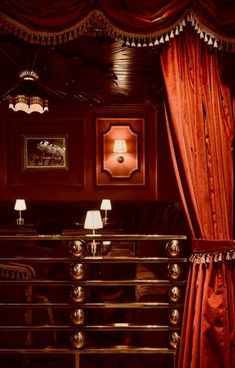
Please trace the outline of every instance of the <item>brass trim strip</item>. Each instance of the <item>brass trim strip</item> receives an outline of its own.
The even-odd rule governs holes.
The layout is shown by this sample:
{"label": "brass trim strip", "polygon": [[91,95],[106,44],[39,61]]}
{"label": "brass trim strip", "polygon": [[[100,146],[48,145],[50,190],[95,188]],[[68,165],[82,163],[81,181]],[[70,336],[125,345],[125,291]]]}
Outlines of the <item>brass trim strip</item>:
{"label": "brass trim strip", "polygon": [[0,303],[0,308],[6,308],[4,307],[11,308],[40,308],[44,307],[65,308],[73,308],[79,306],[82,308],[101,308],[99,309],[108,308],[131,308],[129,309],[136,308],[173,308],[171,307],[178,308],[183,308],[183,304],[179,304],[163,302],[145,302],[113,303],[77,303],[72,303]]}
{"label": "brass trim strip", "polygon": [[144,285],[150,285],[165,286],[186,285],[187,281],[186,280],[178,281],[173,282],[169,280],[147,279],[135,279],[133,280],[70,280],[66,281],[60,280],[30,280],[32,281],[26,280],[0,280],[0,284],[9,285],[14,285],[18,284],[27,285],[37,285],[58,286],[74,286],[78,285],[85,286],[121,286]]}
{"label": "brass trim strip", "polygon": [[102,263],[141,263],[187,263],[189,259],[185,258],[179,258],[157,257],[111,257],[105,256],[103,257],[95,256],[93,257],[76,258],[62,257],[23,257],[10,257],[0,258],[0,262],[6,261],[23,262],[35,262],[56,263],[54,262],[61,263],[68,263],[75,262],[79,260],[80,263],[100,263],[102,260]]}
{"label": "brass trim strip", "polygon": [[98,347],[83,348],[82,350],[74,350],[70,348],[44,348],[34,349],[36,348],[28,349],[23,349],[25,348],[19,349],[15,348],[11,349],[4,348],[0,348],[0,354],[19,354],[17,353],[24,354],[54,354],[52,353],[59,354],[67,354],[71,355],[79,354],[77,355],[84,354],[101,354],[124,353],[128,353],[161,354],[171,354],[176,355],[177,351],[173,349],[166,348],[140,347],[121,345],[116,346],[96,348]]}

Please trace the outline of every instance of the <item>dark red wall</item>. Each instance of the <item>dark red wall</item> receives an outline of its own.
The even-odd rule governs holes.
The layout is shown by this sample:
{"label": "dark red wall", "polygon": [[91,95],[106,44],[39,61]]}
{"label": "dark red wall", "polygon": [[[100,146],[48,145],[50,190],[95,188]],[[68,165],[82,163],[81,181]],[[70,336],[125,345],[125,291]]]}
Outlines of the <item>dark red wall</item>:
{"label": "dark red wall", "polygon": [[[13,201],[20,196],[28,201],[58,201],[75,202],[89,200],[99,200],[105,197],[115,200],[154,200],[170,202],[179,202],[179,197],[168,145],[166,130],[161,106],[153,108],[150,104],[140,105],[110,106],[94,108],[82,108],[78,106],[59,106],[55,109],[43,115],[34,114],[28,115],[24,113],[9,111],[6,105],[2,103],[0,111],[0,201]],[[146,126],[145,133],[145,145],[146,185],[142,186],[129,185],[123,186],[116,185],[96,186],[96,137],[95,122],[97,117],[122,117],[127,118],[144,117]],[[39,134],[48,133],[52,134],[69,133],[69,170],[62,172],[57,171],[37,172],[24,171],[22,167],[22,134]]]}

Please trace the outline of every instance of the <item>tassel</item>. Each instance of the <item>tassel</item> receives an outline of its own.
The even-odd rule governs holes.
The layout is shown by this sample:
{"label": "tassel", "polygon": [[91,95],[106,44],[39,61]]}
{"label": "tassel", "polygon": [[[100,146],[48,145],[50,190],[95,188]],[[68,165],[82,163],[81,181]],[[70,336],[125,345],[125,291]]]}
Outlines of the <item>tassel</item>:
{"label": "tassel", "polygon": [[161,36],[159,43],[164,43],[164,38],[165,37]]}
{"label": "tassel", "polygon": [[200,261],[201,255],[197,255],[196,258],[196,263],[199,264],[200,264]]}
{"label": "tassel", "polygon": [[222,259],[222,253],[219,253],[218,261],[220,261],[221,263]]}
{"label": "tassel", "polygon": [[35,42],[35,43],[39,45],[40,43],[40,39],[38,35],[37,36]]}
{"label": "tassel", "polygon": [[45,38],[46,37],[42,37],[41,41],[41,45],[46,45]]}
{"label": "tassel", "polygon": [[169,37],[168,32],[165,37],[165,41],[168,42],[169,41]]}
{"label": "tassel", "polygon": [[57,45],[56,35],[55,37],[54,35],[52,43],[53,45]]}
{"label": "tassel", "polygon": [[179,31],[177,26],[175,30],[175,35],[179,35]]}
{"label": "tassel", "polygon": [[76,28],[74,31],[74,39],[77,38],[78,38],[78,33]]}
{"label": "tassel", "polygon": [[187,17],[187,21],[190,22],[191,22],[191,14],[188,14]]}
{"label": "tassel", "polygon": [[210,254],[207,254],[206,259],[206,263],[210,263]]}
{"label": "tassel", "polygon": [[211,36],[208,42],[208,45],[212,45],[213,43]]}
{"label": "tassel", "polygon": [[30,38],[30,43],[33,44],[34,42],[34,37],[31,33]]}
{"label": "tassel", "polygon": [[170,33],[170,38],[174,38],[174,33],[172,29]]}
{"label": "tassel", "polygon": [[136,45],[134,41],[134,38],[131,43],[131,47],[135,47]]}

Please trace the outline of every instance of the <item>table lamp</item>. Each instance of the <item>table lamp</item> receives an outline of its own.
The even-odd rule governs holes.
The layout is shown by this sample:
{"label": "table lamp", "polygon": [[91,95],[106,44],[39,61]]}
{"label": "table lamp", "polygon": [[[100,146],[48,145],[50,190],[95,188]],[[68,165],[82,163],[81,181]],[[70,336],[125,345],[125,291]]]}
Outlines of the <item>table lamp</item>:
{"label": "table lamp", "polygon": [[109,199],[103,199],[101,203],[100,209],[105,211],[105,215],[103,219],[102,220],[104,225],[108,223],[109,220],[107,216],[107,211],[112,209],[111,202]]}
{"label": "table lamp", "polygon": [[23,225],[24,223],[24,219],[22,218],[21,211],[27,210],[26,209],[26,203],[24,199],[16,199],[14,209],[15,210],[19,211],[19,216],[16,221],[17,225]]}
{"label": "table lamp", "polygon": [[[98,229],[103,228],[103,224],[100,211],[98,210],[89,210],[88,212],[87,210],[84,226],[85,229],[90,229],[92,230],[92,234],[95,235],[95,230]],[[96,254],[97,250],[97,244],[95,240],[96,239],[93,239],[91,245],[91,252],[94,256]]]}

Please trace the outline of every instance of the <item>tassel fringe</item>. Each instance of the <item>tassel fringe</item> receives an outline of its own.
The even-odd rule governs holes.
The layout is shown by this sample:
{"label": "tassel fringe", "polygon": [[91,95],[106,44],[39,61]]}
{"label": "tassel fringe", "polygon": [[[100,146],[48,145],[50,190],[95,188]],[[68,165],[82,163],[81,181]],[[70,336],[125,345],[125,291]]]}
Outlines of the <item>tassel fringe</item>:
{"label": "tassel fringe", "polygon": [[235,259],[235,249],[223,252],[216,252],[204,254],[192,254],[189,259],[190,262],[199,264],[204,263],[204,264],[212,262],[220,262],[224,260],[229,261],[234,261]]}
{"label": "tassel fringe", "polygon": [[127,32],[114,26],[105,16],[100,10],[94,10],[74,26],[63,31],[55,33],[43,32],[35,32],[5,15],[0,14],[0,26],[1,32],[6,32],[14,35],[27,42],[34,44],[38,44],[48,46],[53,46],[71,41],[81,36],[93,36],[91,37],[107,36],[116,40],[121,39],[124,45],[131,47],[152,47],[164,44],[180,34],[189,23],[198,34],[201,39],[210,46],[220,50],[223,49],[230,51],[235,50],[235,39],[226,38],[215,33],[202,25],[195,14],[191,13],[186,15],[176,23],[169,28],[152,34],[139,34]]}

